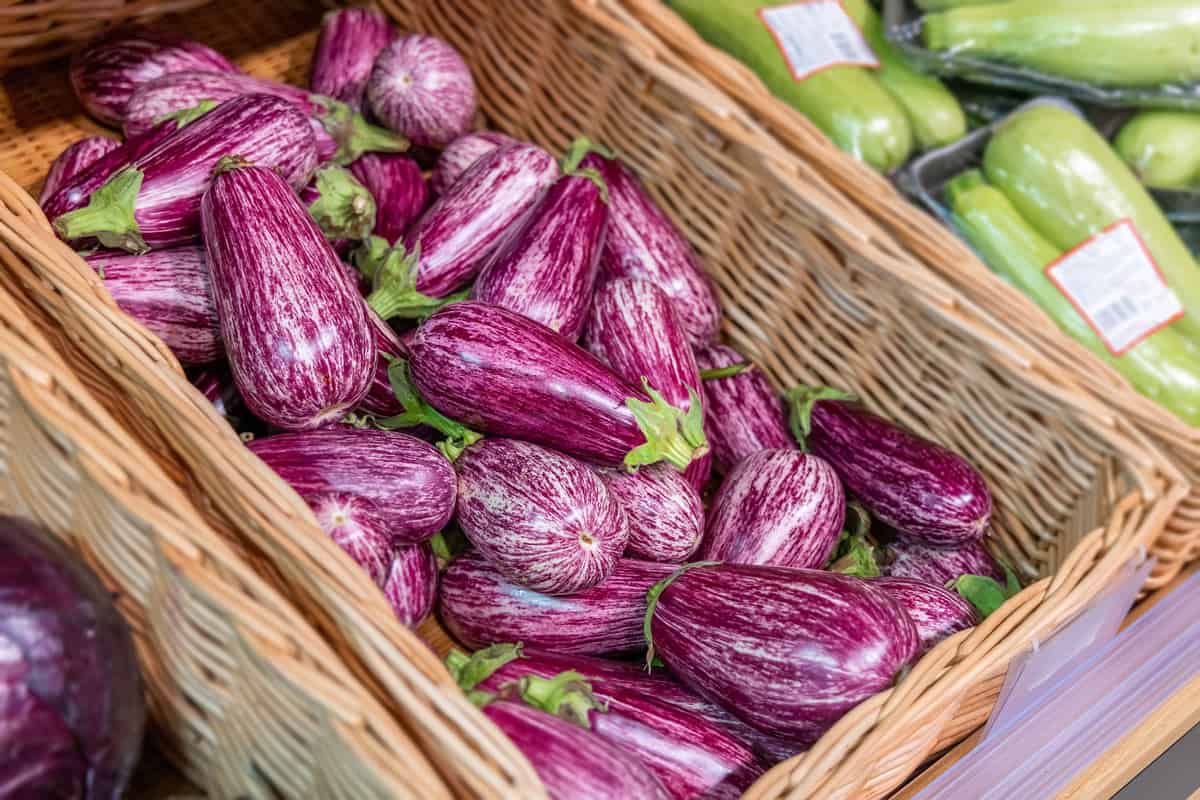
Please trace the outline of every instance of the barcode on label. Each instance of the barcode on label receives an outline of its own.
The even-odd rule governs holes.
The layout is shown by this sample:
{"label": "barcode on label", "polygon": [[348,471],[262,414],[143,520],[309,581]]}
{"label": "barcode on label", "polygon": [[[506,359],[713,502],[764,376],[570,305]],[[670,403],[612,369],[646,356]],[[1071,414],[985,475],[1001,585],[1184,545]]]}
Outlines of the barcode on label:
{"label": "barcode on label", "polygon": [[854,65],[874,68],[879,66],[879,62],[860,31],[839,0],[809,0],[759,9],[759,16],[770,32],[786,61],[795,80],[800,81],[826,68],[839,65]]}
{"label": "barcode on label", "polygon": [[1115,356],[1121,355],[1150,335],[1183,315],[1182,305],[1168,285],[1130,220],[1122,220],[1089,239],[1048,266],[1045,272]]}

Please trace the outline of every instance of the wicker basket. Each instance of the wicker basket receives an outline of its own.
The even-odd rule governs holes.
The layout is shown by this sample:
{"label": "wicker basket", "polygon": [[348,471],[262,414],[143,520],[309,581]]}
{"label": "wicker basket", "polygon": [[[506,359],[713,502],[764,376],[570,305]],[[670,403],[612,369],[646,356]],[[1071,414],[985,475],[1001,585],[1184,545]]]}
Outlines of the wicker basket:
{"label": "wicker basket", "polygon": [[[827,382],[853,389],[882,411],[965,454],[985,472],[996,499],[995,547],[1029,578],[1040,578],[976,630],[957,635],[923,659],[900,686],[859,706],[805,756],[780,765],[753,788],[751,797],[880,797],[930,755],[960,738],[986,718],[1008,660],[1076,613],[1117,569],[1153,541],[1184,492],[1180,475],[1133,429],[1121,429],[1095,400],[1059,378],[1032,350],[1007,336],[953,290],[890,246],[874,222],[763,133],[725,95],[689,79],[657,57],[657,45],[595,5],[521,0],[391,0],[381,3],[403,28],[439,34],[460,48],[474,69],[486,117],[496,127],[559,150],[579,132],[613,146],[640,171],[704,256],[724,298],[727,340],[759,361],[777,383]],[[394,619],[368,580],[330,546],[297,496],[249,454],[185,381],[161,343],[117,310],[88,266],[56,240],[29,197],[57,150],[94,128],[78,112],[61,70],[12,73],[0,95],[0,171],[0,239],[16,254],[0,278],[41,325],[91,392],[188,494],[206,523],[306,614],[385,714],[410,733],[455,792],[512,797],[539,794],[528,767],[485,721],[448,692],[446,677]],[[168,23],[232,55],[252,73],[303,82],[321,10],[298,0],[215,5]],[[338,777],[365,773],[402,784],[421,764],[396,760],[378,739],[346,736],[337,755]],[[228,796],[208,751],[177,750],[199,782]],[[265,743],[240,735],[228,745],[249,761]],[[303,751],[309,771],[330,769],[326,754]],[[421,631],[438,649],[449,643],[434,624]],[[340,783],[328,793],[349,797],[373,796]]]}
{"label": "wicker basket", "polygon": [[70,52],[108,28],[121,24],[150,22],[168,13],[185,11],[206,4],[211,0],[4,0],[0,5],[0,72],[17,67],[50,61]]}
{"label": "wicker basket", "polygon": [[1050,318],[1018,290],[995,276],[959,238],[900,194],[886,178],[841,151],[801,113],[774,97],[752,70],[706,42],[661,0],[591,0],[597,14],[620,18],[622,23],[659,42],[649,50],[671,66],[700,74],[732,94],[757,122],[813,167],[825,180],[879,222],[872,244],[895,258],[925,264],[1042,354],[1057,369],[1083,385],[1107,406],[1111,415],[1138,427],[1169,456],[1193,489],[1170,520],[1154,548],[1157,564],[1147,588],[1163,586],[1189,561],[1200,556],[1200,431],[1134,390],[1122,376],[1060,330]]}

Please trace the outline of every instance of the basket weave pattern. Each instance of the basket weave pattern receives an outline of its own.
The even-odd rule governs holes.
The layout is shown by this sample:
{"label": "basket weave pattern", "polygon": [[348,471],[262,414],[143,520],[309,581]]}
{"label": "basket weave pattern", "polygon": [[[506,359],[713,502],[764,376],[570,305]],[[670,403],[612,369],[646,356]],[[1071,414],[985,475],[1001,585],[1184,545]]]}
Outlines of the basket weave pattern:
{"label": "basket weave pattern", "polygon": [[[805,755],[776,767],[750,791],[749,797],[881,797],[931,754],[962,737],[986,717],[1008,660],[1076,612],[1120,566],[1152,542],[1184,491],[1178,474],[1134,431],[1111,425],[1103,406],[1059,379],[1036,353],[1002,333],[976,308],[890,245],[875,223],[832,189],[809,165],[782,150],[724,96],[664,64],[653,41],[594,3],[469,0],[381,3],[404,30],[424,30],[454,42],[472,66],[490,125],[559,150],[580,133],[613,147],[638,170],[705,259],[723,297],[728,341],[761,364],[777,385],[829,383],[854,391],[878,410],[964,454],[983,471],[995,493],[995,548],[1034,583],[980,627],[940,644],[897,688],[862,703]],[[336,689],[360,698],[362,713],[326,726],[322,747],[291,747],[298,771],[332,797],[427,796],[421,778],[445,791],[421,758],[406,758],[392,738],[408,734],[455,792],[494,797],[537,796],[539,790],[528,766],[486,720],[467,706],[425,647],[396,622],[372,584],[322,535],[302,501],[248,452],[182,376],[163,344],[117,310],[89,267],[54,238],[29,196],[58,150],[95,127],[79,114],[62,71],[12,73],[0,96],[0,213],[0,241],[13,251],[1,280],[48,335],[95,398],[187,493],[208,532],[310,619],[355,680],[316,682],[293,707],[262,681],[256,701],[214,716],[220,750],[180,747],[175,754],[218,796],[232,795],[226,763],[256,762],[265,743],[247,721],[266,714],[294,729],[336,709]],[[320,11],[298,0],[214,5],[170,24],[230,55],[253,74],[304,83]],[[257,622],[275,635],[284,623],[266,615]],[[231,664],[213,682],[241,680]],[[168,673],[164,690],[192,679]]]}
{"label": "basket weave pattern", "polygon": [[1200,556],[1200,430],[1186,424],[1158,404],[1136,392],[1117,372],[1059,329],[1047,315],[1019,290],[994,275],[965,243],[899,193],[887,179],[841,151],[801,113],[774,97],[753,72],[730,56],[706,43],[687,23],[660,0],[588,0],[648,38],[657,40],[651,51],[669,65],[701,75],[732,94],[769,133],[792,149],[843,195],[878,222],[872,244],[900,260],[917,261],[936,272],[1014,334],[1036,348],[1057,371],[1086,387],[1109,408],[1110,423],[1116,426],[1136,426],[1169,456],[1193,489],[1177,509],[1153,548],[1158,561],[1146,588],[1159,588],[1171,580],[1186,563]]}

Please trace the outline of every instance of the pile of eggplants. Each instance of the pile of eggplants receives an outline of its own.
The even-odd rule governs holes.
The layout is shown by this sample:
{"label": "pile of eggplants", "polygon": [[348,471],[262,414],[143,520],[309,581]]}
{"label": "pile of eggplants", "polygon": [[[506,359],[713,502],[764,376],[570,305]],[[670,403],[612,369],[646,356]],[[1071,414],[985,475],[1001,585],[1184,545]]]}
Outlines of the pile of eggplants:
{"label": "pile of eggplants", "polygon": [[887,420],[837,388],[798,386],[781,394],[758,366],[720,339],[721,306],[702,259],[630,166],[582,136],[559,154],[505,133],[477,129],[476,89],[469,66],[451,45],[422,34],[401,35],[378,10],[351,7],[326,15],[307,88],[251,77],[203,45],[143,29],[109,35],[77,55],[70,74],[83,108],[127,137],[92,136],[68,147],[49,170],[40,202],[58,236],[81,250],[120,308],[162,339],[184,365],[197,389],[245,440],[264,470],[288,484],[330,538],[371,578],[403,624],[416,625],[433,613],[467,652],[452,652],[447,664],[462,687],[528,756],[553,797],[736,798],[773,763],[805,750],[857,703],[896,684],[924,652],[977,623],[1020,587],[987,547],[992,500],[982,475],[962,457]]}

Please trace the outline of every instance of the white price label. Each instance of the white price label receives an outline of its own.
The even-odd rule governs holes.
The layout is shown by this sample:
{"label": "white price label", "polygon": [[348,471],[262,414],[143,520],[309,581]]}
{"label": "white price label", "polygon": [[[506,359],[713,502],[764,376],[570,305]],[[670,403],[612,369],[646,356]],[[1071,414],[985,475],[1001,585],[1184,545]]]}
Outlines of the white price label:
{"label": "white price label", "polygon": [[795,80],[801,81],[818,72],[833,66],[850,65],[878,68],[879,62],[860,31],[839,0],[808,0],[800,2],[759,9],[759,16],[770,32],[783,55]]}
{"label": "white price label", "polygon": [[1124,219],[1095,235],[1061,257],[1046,268],[1046,274],[1104,342],[1113,356],[1119,356],[1155,332],[1183,316],[1184,310],[1177,296],[1167,284],[1159,268],[1129,219]]}

